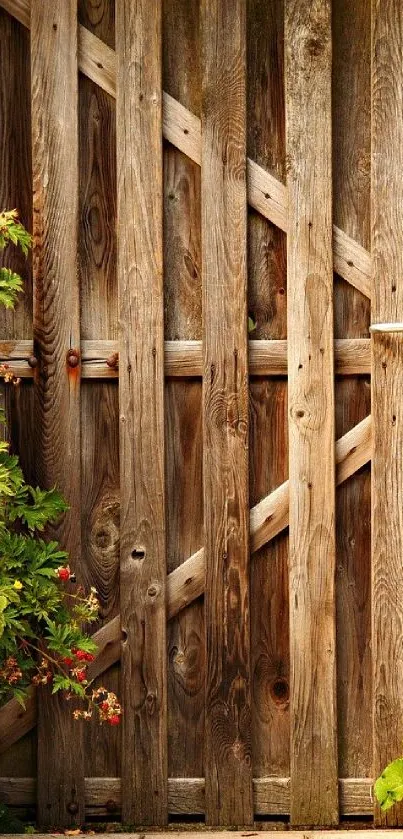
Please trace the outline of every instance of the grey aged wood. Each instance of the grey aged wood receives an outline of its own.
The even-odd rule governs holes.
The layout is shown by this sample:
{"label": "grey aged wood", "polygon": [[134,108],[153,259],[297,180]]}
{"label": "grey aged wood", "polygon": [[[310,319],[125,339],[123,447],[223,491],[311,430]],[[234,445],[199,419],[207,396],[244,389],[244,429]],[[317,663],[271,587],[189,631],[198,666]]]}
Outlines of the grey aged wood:
{"label": "grey aged wood", "polygon": [[205,547],[206,565],[205,602],[207,670],[206,675],[206,740],[205,744],[206,822],[213,825],[247,825],[253,822],[251,755],[249,561],[247,308],[246,291],[246,167],[245,5],[243,1],[203,0],[201,8],[201,32],[203,56],[202,141],[202,236],[204,375],[203,382],[203,442]]}
{"label": "grey aged wood", "polygon": [[124,791],[121,816],[126,823],[164,825],[167,820],[167,683],[165,594],[166,586],[164,446],[164,374],[162,232],[161,6],[158,0],[122,0],[117,6],[116,31],[118,70],[117,100],[118,280],[120,304],[120,365],[119,388],[120,409],[121,573],[122,671],[122,697],[125,708],[123,720],[122,776]]}
{"label": "grey aged wood", "polygon": [[290,651],[291,673],[290,711],[291,715],[291,821],[293,825],[331,826],[338,823],[338,789],[335,620],[335,454],[333,332],[331,86],[331,12],[329,0],[285,0],[285,54],[288,209],[287,259],[288,267],[288,383],[290,512],[289,516],[290,538]]}
{"label": "grey aged wood", "polygon": [[[377,775],[388,762],[400,754],[403,735],[403,689],[399,664],[403,639],[402,537],[403,531],[403,414],[402,406],[403,384],[403,335],[374,333],[372,337],[373,462],[372,467],[372,617],[374,770]],[[403,6],[396,0],[386,3],[372,0],[372,126],[371,239],[373,259],[373,293],[372,322],[401,321],[403,316],[403,198],[401,175],[403,160],[403,69],[401,58],[403,46]],[[403,805],[382,813],[375,804],[375,824],[391,827],[403,824]]]}
{"label": "grey aged wood", "polygon": [[[50,488],[56,485],[70,505],[59,526],[52,531],[69,555],[70,564],[80,579],[81,552],[79,520],[80,498],[80,372],[79,290],[77,260],[78,200],[77,57],[77,0],[56,0],[51,9],[45,7],[42,0],[33,0],[31,7],[31,46],[33,203],[33,269],[35,288],[34,313],[34,342],[39,364],[35,372],[36,408],[37,415],[35,431],[37,479],[41,486]],[[84,776],[82,727],[73,720],[71,711],[63,697],[51,698],[49,691],[43,693],[38,709],[38,822],[43,826],[81,824],[84,817]],[[74,353],[75,367],[69,364],[70,352]]]}

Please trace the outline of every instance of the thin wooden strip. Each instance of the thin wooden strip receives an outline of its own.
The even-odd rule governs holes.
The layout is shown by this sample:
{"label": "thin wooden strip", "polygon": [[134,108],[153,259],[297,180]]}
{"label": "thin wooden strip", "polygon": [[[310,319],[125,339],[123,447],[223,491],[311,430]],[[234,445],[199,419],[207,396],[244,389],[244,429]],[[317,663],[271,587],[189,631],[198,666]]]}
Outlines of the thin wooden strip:
{"label": "thin wooden strip", "polygon": [[0,340],[0,360],[16,359],[21,360],[27,358],[32,354],[33,348],[33,343],[29,340]]}
{"label": "thin wooden strip", "polygon": [[[254,814],[259,816],[288,815],[290,807],[290,778],[270,777],[253,779]],[[121,778],[97,777],[85,778],[85,800],[87,817],[104,815],[112,818],[120,813],[121,805]],[[168,806],[170,814],[181,815],[203,815],[205,811],[205,778],[168,778]],[[370,816],[373,809],[372,792],[373,780],[368,778],[339,779],[340,801],[340,810],[342,816]],[[6,778],[0,778],[0,800],[10,807],[31,807],[35,801],[36,785],[36,778]]]}
{"label": "thin wooden strip", "polygon": [[[167,576],[167,613],[168,619],[172,618],[204,592],[204,579],[205,573],[204,548],[197,552]],[[251,541],[251,551],[256,551],[288,525],[288,480],[251,509],[250,527]],[[336,484],[344,482],[371,459],[372,440],[371,435],[371,417],[369,416],[336,442]],[[16,701],[12,700],[0,709],[0,754],[33,728],[37,720],[31,698],[27,702],[27,711],[25,715]],[[120,614],[107,624],[93,636],[99,647],[99,652],[96,660],[89,670],[92,679],[98,676],[120,659]]]}
{"label": "thin wooden strip", "polygon": [[201,0],[201,32],[203,57],[202,138],[202,233],[204,362],[203,368],[203,469],[206,573],[205,580],[206,664],[206,734],[205,757],[206,791],[206,823],[212,825],[247,825],[253,823],[251,755],[248,477],[248,408],[246,230],[246,25],[244,0]]}
{"label": "thin wooden strip", "polygon": [[291,824],[296,825],[332,826],[338,823],[336,674],[335,627],[335,499],[333,326],[331,86],[331,23],[330,0],[285,0],[286,127],[288,187],[287,283],[288,322],[289,472],[290,661],[291,665],[290,713],[291,717]]}
{"label": "thin wooden strip", "polygon": [[24,26],[29,29],[31,24],[31,0],[1,0],[0,4],[8,13],[14,17]]}
{"label": "thin wooden strip", "polygon": [[[34,337],[38,362],[35,372],[37,478],[40,485],[49,488],[57,486],[69,503],[69,509],[53,532],[69,555],[70,564],[79,578],[81,558],[80,528],[76,526],[80,516],[80,365],[69,366],[70,352],[79,358],[80,345],[79,292],[77,261],[78,201],[77,51],[77,0],[55,0],[50,9],[40,0],[31,0],[31,55],[34,221],[33,265],[35,286]],[[38,822],[44,826],[81,824],[84,817],[84,772],[82,726],[75,721],[62,696],[52,697],[48,688],[43,692],[38,711]]]}
{"label": "thin wooden strip", "polygon": [[[373,416],[372,509],[372,587],[373,753],[375,777],[392,760],[401,754],[403,734],[403,686],[399,665],[403,640],[402,556],[403,550],[403,518],[402,514],[403,476],[403,335],[374,333],[372,339],[372,386],[371,397]],[[372,68],[371,91],[372,100],[371,237],[373,260],[373,275],[372,322],[394,322],[403,320],[403,209],[401,174],[403,163],[403,6],[398,0],[372,0]],[[403,825],[403,803],[383,813],[375,801],[374,816],[376,826],[398,827]]]}
{"label": "thin wooden strip", "polygon": [[369,252],[339,228],[333,224],[333,267],[336,272],[368,298],[371,299],[371,256]]}
{"label": "thin wooden strip", "polygon": [[162,234],[162,195],[161,6],[159,0],[123,0],[116,6],[116,33],[118,72],[117,98],[118,196],[118,276],[121,330],[119,356],[121,500],[121,577],[122,667],[123,729],[122,774],[125,795],[122,804],[122,818],[127,823],[163,825],[167,822],[167,690],[166,641],[166,557],[164,463],[164,380]]}

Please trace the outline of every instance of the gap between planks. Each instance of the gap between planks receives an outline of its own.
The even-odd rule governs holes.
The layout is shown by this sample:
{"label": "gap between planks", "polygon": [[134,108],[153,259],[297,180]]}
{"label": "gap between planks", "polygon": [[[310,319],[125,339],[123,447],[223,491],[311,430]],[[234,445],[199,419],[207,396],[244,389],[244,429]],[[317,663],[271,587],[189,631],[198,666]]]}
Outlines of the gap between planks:
{"label": "gap between planks", "polygon": [[[247,165],[248,199],[251,206],[272,223],[285,232],[287,228],[287,190],[285,186],[256,163],[248,158]],[[367,250],[334,224],[333,229],[333,267],[338,274],[367,297],[371,298],[371,257]],[[163,134],[167,140],[200,166],[201,160],[201,134],[200,119],[168,94],[163,93]],[[80,24],[78,30],[78,68],[110,95],[116,99],[116,56],[114,51]],[[25,28],[30,28],[30,0],[0,0],[0,6],[17,19]]]}
{"label": "gap between planks", "polygon": [[[249,373],[253,376],[286,376],[288,367],[287,362],[287,340],[249,340]],[[169,377],[202,377],[202,341],[177,340],[165,342],[165,375]],[[371,371],[370,338],[347,338],[334,340],[335,372],[339,375],[369,375]],[[86,340],[81,343],[82,378],[118,378],[118,368],[111,366],[114,354],[118,352],[118,342],[111,340]],[[33,353],[33,342],[28,340],[14,341],[0,341],[0,360],[9,362],[15,374],[24,378],[32,378],[33,371],[29,364],[29,360]]]}
{"label": "gap between planks", "polygon": [[[259,816],[288,815],[290,804],[290,779],[278,777],[253,778],[253,791],[254,813]],[[168,806],[170,814],[195,815],[203,815],[205,811],[205,778],[169,778],[168,783]],[[111,818],[121,810],[121,778],[109,778],[85,778],[85,802],[86,816],[105,815]],[[367,816],[372,815],[373,804],[372,799],[372,779],[366,778],[339,779],[340,806],[341,816]],[[35,803],[36,778],[0,778],[0,799],[9,807],[29,807]]]}
{"label": "gap between planks", "polygon": [[[288,526],[288,480],[250,509],[251,552],[256,551]],[[168,618],[172,618],[204,592],[204,549],[203,547],[167,576],[167,596]],[[336,442],[336,485],[344,482],[371,459],[372,438],[371,433],[371,417],[368,416]],[[0,754],[4,752],[36,725],[36,699],[34,690],[30,690],[25,713],[15,700],[10,700],[0,711]],[[99,649],[98,657],[91,669],[91,679],[100,675],[119,660],[121,635],[119,614],[93,635]]]}

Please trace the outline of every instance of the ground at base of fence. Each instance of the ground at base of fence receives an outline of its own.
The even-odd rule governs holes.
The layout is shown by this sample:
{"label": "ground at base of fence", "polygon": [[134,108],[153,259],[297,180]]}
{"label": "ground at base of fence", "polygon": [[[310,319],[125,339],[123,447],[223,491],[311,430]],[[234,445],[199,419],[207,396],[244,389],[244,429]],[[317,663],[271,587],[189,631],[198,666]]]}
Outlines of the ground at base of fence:
{"label": "ground at base of fence", "polygon": [[[293,839],[333,839],[371,839],[376,839],[393,835],[393,839],[403,839],[403,829],[380,829],[372,828],[366,829],[300,830],[261,830],[252,828],[244,830],[218,830],[205,828],[204,830],[186,831],[147,830],[129,833],[88,833],[73,834],[78,839],[84,836],[95,835],[97,839],[110,839],[114,836],[124,839],[195,839],[199,836],[205,836],[207,832],[211,839],[250,839],[255,836],[261,839],[280,839],[291,834]],[[53,836],[72,835],[72,830],[65,833],[39,833],[31,834],[38,839],[48,839]],[[12,839],[27,839],[27,834],[16,834]]]}

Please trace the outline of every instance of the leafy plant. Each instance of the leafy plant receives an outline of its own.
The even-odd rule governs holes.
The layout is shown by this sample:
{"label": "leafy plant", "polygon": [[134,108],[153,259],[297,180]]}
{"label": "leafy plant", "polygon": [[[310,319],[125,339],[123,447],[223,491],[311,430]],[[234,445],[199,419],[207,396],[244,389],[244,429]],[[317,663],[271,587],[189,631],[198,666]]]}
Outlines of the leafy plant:
{"label": "leafy plant", "polygon": [[[104,688],[93,690],[86,670],[95,657],[97,646],[81,626],[97,620],[99,607],[96,590],[92,587],[88,594],[77,584],[68,564],[68,557],[56,541],[48,541],[43,535],[46,526],[56,522],[68,507],[57,489],[44,490],[26,484],[17,456],[10,453],[8,444],[0,441],[0,703],[13,697],[24,706],[29,687],[51,684],[53,693],[61,691],[69,699],[76,697],[86,703],[73,711],[75,718],[89,719],[95,710],[100,721],[115,725],[119,724],[122,711],[116,696]],[[10,243],[19,246],[26,256],[32,239],[17,218],[17,211],[0,213],[0,250]],[[22,279],[8,269],[0,269],[0,303],[12,308],[22,287]],[[6,383],[18,385],[20,381],[4,363],[0,368],[0,374]],[[4,412],[0,416],[0,423],[5,423]]]}
{"label": "leafy plant", "polygon": [[403,800],[403,758],[398,758],[386,766],[386,767],[375,783],[374,788],[375,795],[380,805],[382,810],[386,811],[396,803]]}

